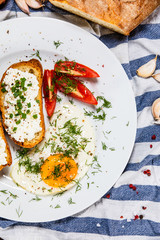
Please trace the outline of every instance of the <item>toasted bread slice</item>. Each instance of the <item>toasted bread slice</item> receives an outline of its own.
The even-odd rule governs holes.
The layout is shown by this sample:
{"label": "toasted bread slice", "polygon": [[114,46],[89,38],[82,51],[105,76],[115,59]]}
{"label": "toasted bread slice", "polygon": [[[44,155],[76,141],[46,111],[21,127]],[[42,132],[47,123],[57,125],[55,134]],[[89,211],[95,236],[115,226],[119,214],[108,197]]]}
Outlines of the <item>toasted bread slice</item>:
{"label": "toasted bread slice", "polygon": [[[3,129],[2,123],[1,122],[1,118],[0,121],[0,141],[4,141],[5,145],[5,146],[3,150],[6,154],[7,155],[6,157],[6,161],[7,163],[6,164],[2,164],[0,163],[0,171],[5,167],[8,165],[9,167],[12,163],[12,158],[9,146],[6,140],[5,135]],[[2,154],[3,156],[2,148],[0,154],[0,155]],[[0,159],[0,161],[1,163],[2,159]]]}
{"label": "toasted bread slice", "polygon": [[[33,60],[19,62],[14,64],[9,67],[3,75],[1,80],[0,87],[0,93],[1,91],[0,100],[0,106],[2,114],[3,124],[3,125],[5,129],[8,133],[10,138],[18,145],[25,148],[31,148],[38,144],[44,138],[45,132],[45,128],[43,112],[42,90],[43,72],[42,66],[40,62],[35,59],[31,59]],[[39,126],[40,131],[36,132],[35,133],[33,138],[31,139],[27,138],[23,139],[23,141],[15,139],[17,138],[12,136],[15,135],[10,131],[9,130],[13,120],[12,121],[13,117],[15,122],[15,117],[14,113],[10,113],[10,124],[6,124],[6,117],[7,113],[9,110],[9,104],[7,107],[5,101],[5,96],[8,92],[9,91],[6,91],[4,86],[5,84],[6,78],[9,74],[8,71],[15,71],[19,70],[19,76],[21,74],[22,78],[19,77],[19,84],[22,86],[21,79],[23,78],[23,74],[29,74],[28,78],[33,76],[36,80],[33,80],[37,83],[36,84],[32,84],[32,90],[33,92],[33,87],[37,88],[38,93],[37,95],[31,103],[28,103],[31,105],[34,100],[34,104],[38,109],[39,114],[33,115],[32,119],[35,118],[39,119],[39,123],[38,128]],[[26,113],[22,116],[23,120],[18,120],[22,122],[25,126],[26,122],[28,125],[28,132],[30,129],[30,133],[34,131],[34,128],[36,128],[37,124],[35,124],[35,127],[29,127],[29,122],[27,122],[28,121],[23,119],[25,118],[28,117]],[[17,100],[21,98],[19,96],[14,99],[13,95],[12,86],[9,87],[10,90],[9,93],[13,96],[10,97],[14,100],[19,101]],[[23,102],[23,98],[20,104],[24,105],[26,100],[29,96],[29,92],[26,92],[24,103]],[[27,88],[23,86],[24,91],[28,91],[30,90],[25,90],[30,88],[28,83]],[[17,130],[19,126],[17,122],[13,130]],[[26,131],[26,126],[22,131],[22,135],[27,132]],[[15,86],[13,82],[12,84],[14,88],[16,85],[16,78],[15,81]],[[11,80],[13,81],[14,75],[13,76]],[[14,105],[11,103],[13,102],[10,103],[11,99],[8,103]],[[19,92],[18,88],[15,90]],[[36,104],[36,102],[38,104],[38,108]],[[22,87],[21,88],[20,90],[21,92]],[[29,108],[28,111],[30,111]],[[8,84],[9,86],[9,81]],[[22,93],[25,94],[24,92]],[[20,106],[19,109],[20,111]]]}

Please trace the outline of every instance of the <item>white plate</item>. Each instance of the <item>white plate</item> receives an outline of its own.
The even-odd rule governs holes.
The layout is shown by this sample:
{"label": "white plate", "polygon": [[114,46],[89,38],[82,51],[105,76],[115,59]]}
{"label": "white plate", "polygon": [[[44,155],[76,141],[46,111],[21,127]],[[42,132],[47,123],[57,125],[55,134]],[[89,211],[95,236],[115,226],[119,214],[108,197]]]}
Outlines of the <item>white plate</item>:
{"label": "white plate", "polygon": [[[87,32],[71,24],[58,20],[46,18],[22,18],[0,22],[1,35],[0,50],[0,77],[3,73],[12,63],[24,60],[29,60],[38,49],[41,60],[44,69],[52,69],[54,66],[54,62],[65,57],[91,67],[99,73],[100,77],[96,82],[88,81],[87,85],[91,91],[95,92],[95,96],[104,95],[106,99],[110,101],[112,105],[112,109],[107,109],[107,118],[104,124],[99,121],[90,120],[95,124],[96,138],[96,154],[101,167],[99,172],[94,175],[91,167],[87,175],[81,180],[81,190],[76,192],[74,187],[59,197],[57,196],[40,197],[40,201],[33,200],[35,196],[18,187],[14,184],[9,176],[10,168],[8,167],[3,170],[0,175],[0,217],[26,222],[42,222],[55,220],[67,217],[77,213],[88,207],[100,199],[114,184],[120,176],[124,169],[129,159],[134,145],[136,130],[136,109],[134,97],[130,83],[120,63],[109,49],[100,41],[95,37]],[[82,109],[92,110],[93,108],[75,100],[75,104]],[[15,145],[9,140],[13,157],[13,165],[15,161]],[[57,49],[53,42],[61,41],[62,43]],[[102,150],[102,141],[108,146],[107,150]],[[68,198],[71,198],[75,204],[68,204]],[[45,117],[46,126],[48,123],[47,117]],[[106,131],[111,133],[103,135]],[[115,148],[112,152],[109,148]],[[61,208],[55,208],[58,204]],[[18,195],[15,199],[14,195]]]}

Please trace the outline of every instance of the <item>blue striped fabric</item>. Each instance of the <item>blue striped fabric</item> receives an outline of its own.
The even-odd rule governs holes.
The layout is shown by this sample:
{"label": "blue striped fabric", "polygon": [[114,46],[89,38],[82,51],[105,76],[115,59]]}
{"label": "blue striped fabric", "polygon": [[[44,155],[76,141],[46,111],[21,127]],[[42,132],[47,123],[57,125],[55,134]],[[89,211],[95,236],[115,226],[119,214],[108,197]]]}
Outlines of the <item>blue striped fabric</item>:
{"label": "blue striped fabric", "polygon": [[[128,237],[132,235],[149,236],[159,236],[160,232],[160,224],[149,220],[132,220],[129,222],[126,220],[119,220],[121,221],[103,218],[99,219],[93,217],[91,218],[88,217],[84,218],[69,217],[64,220],[60,220],[53,223],[53,224],[48,223],[40,224],[42,223],[37,224],[33,223],[32,226],[36,226],[48,228],[52,228],[53,230],[60,231],[66,233],[70,232],[72,228],[72,232],[79,233],[88,233],[104,235],[109,236],[121,236],[120,240],[121,238],[122,240],[124,235],[127,235]],[[96,228],[94,226],[98,225],[96,224],[100,225],[100,227]],[[23,225],[24,224],[18,222],[19,226]],[[26,223],[26,227],[31,225]],[[142,237],[142,239],[146,239],[144,238]]]}
{"label": "blue striped fabric", "polygon": [[[107,193],[103,197],[100,201],[83,212],[68,218],[56,221],[45,223],[24,223],[11,221],[0,218],[0,227],[5,228],[11,226],[32,226],[52,230],[51,236],[55,234],[54,229],[60,233],[59,238],[49,238],[53,239],[110,239],[110,237],[121,240],[125,239],[130,240],[133,235],[135,239],[150,239],[151,236],[154,239],[160,239],[160,218],[159,214],[160,210],[160,126],[155,124],[151,120],[151,107],[154,100],[160,97],[160,85],[152,79],[142,79],[136,75],[136,70],[143,64],[150,60],[160,52],[160,9],[157,9],[150,17],[133,31],[128,37],[112,32],[106,32],[103,27],[99,27],[100,36],[99,39],[116,54],[125,57],[119,59],[128,76],[134,91],[138,115],[138,125],[135,144],[131,158],[122,175],[112,189]],[[23,16],[21,11],[13,0],[8,0],[7,3],[0,8],[0,21],[4,20],[8,18]],[[31,9],[31,16],[33,12],[38,16],[43,16],[43,13],[55,13],[66,18],[69,16],[69,21],[72,21],[72,14],[57,8],[49,3],[42,9],[38,10]],[[160,57],[158,56],[156,72],[160,71]],[[151,171],[151,176],[148,176],[143,172],[148,169]],[[131,183],[136,189],[130,188]],[[92,29],[92,23],[88,22],[87,27],[89,23]],[[124,47],[128,50],[124,53]],[[1,232],[0,237],[5,235]],[[97,238],[99,235],[104,238]],[[151,137],[155,135],[155,140]],[[83,26],[86,24],[84,20]],[[135,216],[139,216],[137,220]],[[69,235],[62,235],[66,233]]]}

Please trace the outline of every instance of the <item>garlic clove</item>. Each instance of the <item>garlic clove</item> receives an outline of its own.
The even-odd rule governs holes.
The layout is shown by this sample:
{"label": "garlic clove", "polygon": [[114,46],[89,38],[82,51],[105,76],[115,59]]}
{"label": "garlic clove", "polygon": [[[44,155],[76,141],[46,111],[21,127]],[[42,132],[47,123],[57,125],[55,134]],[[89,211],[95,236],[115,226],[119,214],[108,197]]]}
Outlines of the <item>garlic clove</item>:
{"label": "garlic clove", "polygon": [[30,13],[29,8],[25,1],[26,0],[15,0],[15,1],[20,9],[25,13],[29,15]]}
{"label": "garlic clove", "polygon": [[152,105],[152,114],[155,120],[158,122],[160,121],[160,98],[159,98],[155,100]]}
{"label": "garlic clove", "polygon": [[25,0],[29,7],[33,8],[34,9],[38,9],[42,7],[43,7],[43,4],[39,2],[41,1],[33,0]]}
{"label": "garlic clove", "polygon": [[160,82],[160,73],[158,73],[151,76],[157,81]]}
{"label": "garlic clove", "polygon": [[157,54],[156,57],[140,67],[137,71],[137,75],[144,78],[148,78],[148,77],[152,76],[152,75],[154,72],[156,68]]}
{"label": "garlic clove", "polygon": [[160,120],[158,120],[156,121],[152,122],[157,125],[160,125]]}

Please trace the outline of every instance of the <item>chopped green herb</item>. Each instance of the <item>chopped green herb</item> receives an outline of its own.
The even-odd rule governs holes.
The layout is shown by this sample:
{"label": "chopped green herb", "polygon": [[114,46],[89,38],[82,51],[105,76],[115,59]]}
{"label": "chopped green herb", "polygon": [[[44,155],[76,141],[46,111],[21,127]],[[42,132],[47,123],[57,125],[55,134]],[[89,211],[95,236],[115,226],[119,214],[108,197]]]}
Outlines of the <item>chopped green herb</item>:
{"label": "chopped green herb", "polygon": [[82,184],[81,186],[80,180],[76,179],[78,180],[73,180],[76,184],[77,185],[76,188],[75,192],[80,191],[82,188]]}
{"label": "chopped green herb", "polygon": [[26,78],[21,78],[20,81],[21,81],[21,85],[22,89],[26,86],[25,85]]}
{"label": "chopped green herb", "polygon": [[19,218],[20,218],[23,212],[20,208],[20,205],[18,209],[16,209],[16,212]]}
{"label": "chopped green herb", "polygon": [[97,96],[97,101],[100,100],[104,101],[103,102],[102,107],[107,108],[111,108],[112,107],[110,102],[103,97],[104,96]]}
{"label": "chopped green herb", "polygon": [[62,207],[58,204],[54,207],[56,208],[60,208]]}
{"label": "chopped green herb", "polygon": [[39,201],[43,199],[39,198],[36,194],[36,197],[31,199],[29,202],[34,201]]}
{"label": "chopped green herb", "polygon": [[107,147],[105,143],[103,141],[102,144],[102,148],[103,150],[107,150]]}
{"label": "chopped green herb", "polygon": [[67,191],[65,190],[66,191],[62,191],[56,194],[57,197],[59,197],[65,193]]}
{"label": "chopped green herb", "polygon": [[21,159],[27,156],[27,155],[29,151],[29,149],[25,148],[22,148],[18,149],[16,153],[16,157]]}
{"label": "chopped green herb", "polygon": [[129,120],[126,125],[127,126],[129,126]]}
{"label": "chopped green herb", "polygon": [[34,153],[36,153],[40,152],[40,149],[37,147],[39,146],[35,146],[34,150],[35,148]]}
{"label": "chopped green herb", "polygon": [[4,88],[6,87],[3,87],[1,90],[1,92],[5,93],[6,92],[8,91]]}
{"label": "chopped green herb", "polygon": [[25,102],[26,98],[24,96],[20,96],[20,97],[22,100],[22,102]]}
{"label": "chopped green herb", "polygon": [[116,148],[112,147],[110,148],[109,149],[109,150],[114,151],[116,150],[114,149]]}
{"label": "chopped green herb", "polygon": [[54,41],[54,46],[55,44],[56,49],[62,44],[64,44],[58,40],[59,41]]}
{"label": "chopped green herb", "polygon": [[8,194],[7,190],[0,190],[0,192],[4,194]]}
{"label": "chopped green herb", "polygon": [[36,52],[30,56],[35,56],[39,58],[40,61],[42,61],[42,58],[40,56],[40,51],[38,50],[36,50]]}
{"label": "chopped green herb", "polygon": [[28,108],[30,108],[31,107],[31,103],[27,103]]}
{"label": "chopped green herb", "polygon": [[61,102],[62,101],[61,97],[57,95],[57,99],[56,97],[57,101],[57,102]]}
{"label": "chopped green herb", "polygon": [[48,189],[48,192],[52,192],[52,189]]}
{"label": "chopped green herb", "polygon": [[18,100],[17,101],[17,106],[15,106],[19,109],[22,109],[22,104],[20,99]]}
{"label": "chopped green herb", "polygon": [[31,159],[27,156],[25,156],[25,158],[20,160],[19,163],[19,167],[24,166],[27,172],[36,173],[34,174],[40,173],[41,169],[41,165],[42,165],[44,161],[42,159],[40,162],[32,163]]}
{"label": "chopped green herb", "polygon": [[75,202],[73,202],[71,196],[68,201],[68,204],[75,204]]}
{"label": "chopped green herb", "polygon": [[37,119],[38,117],[38,115],[36,114],[32,116],[34,117],[32,118]]}
{"label": "chopped green herb", "polygon": [[101,166],[98,162],[98,160],[97,156],[94,156],[92,164],[91,163],[92,169],[97,170],[90,173],[94,174],[93,175],[97,174],[95,173],[103,172],[101,170]]}
{"label": "chopped green herb", "polygon": [[69,101],[73,106],[73,102],[74,103],[72,99],[70,99]]}
{"label": "chopped green herb", "polygon": [[19,120],[17,121],[16,122],[17,125],[21,123],[21,120]]}
{"label": "chopped green herb", "polygon": [[90,116],[94,117],[92,118],[96,120],[100,120],[104,121],[106,118],[106,112],[105,114],[104,110],[102,110],[102,114],[96,115],[95,112],[91,111],[86,111],[88,110],[84,109],[85,113],[83,114],[87,116]]}
{"label": "chopped green herb", "polygon": [[18,198],[18,197],[19,196],[15,195],[9,191],[10,196],[15,199]]}
{"label": "chopped green herb", "polygon": [[84,108],[85,113],[83,113],[87,116],[90,116],[94,118],[92,119],[98,120],[105,121],[106,117],[106,112],[105,114],[104,108],[110,108],[112,107],[110,102],[106,100],[103,96],[99,96],[97,97],[97,101],[99,100],[103,101],[103,104],[99,107],[96,108],[95,111],[88,111],[85,109]]}
{"label": "chopped green herb", "polygon": [[25,87],[22,88],[24,89],[22,90],[27,91],[27,88]]}
{"label": "chopped green herb", "polygon": [[16,132],[17,128],[18,127],[14,127],[13,130],[13,132]]}
{"label": "chopped green herb", "polygon": [[26,119],[27,116],[26,113],[22,113],[22,118],[25,119]]}

